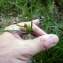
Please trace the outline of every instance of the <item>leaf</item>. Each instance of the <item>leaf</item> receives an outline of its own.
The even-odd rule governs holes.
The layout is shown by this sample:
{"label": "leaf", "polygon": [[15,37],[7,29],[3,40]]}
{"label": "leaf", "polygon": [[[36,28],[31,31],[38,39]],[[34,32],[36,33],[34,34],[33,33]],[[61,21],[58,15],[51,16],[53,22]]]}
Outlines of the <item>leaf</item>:
{"label": "leaf", "polygon": [[25,29],[28,30],[26,31],[30,33],[33,32],[33,29],[30,27]]}
{"label": "leaf", "polygon": [[24,24],[24,28],[26,28],[26,30],[28,33],[33,32],[32,26],[30,27],[26,24]]}
{"label": "leaf", "polygon": [[28,25],[26,24],[24,24],[24,28],[28,28]]}

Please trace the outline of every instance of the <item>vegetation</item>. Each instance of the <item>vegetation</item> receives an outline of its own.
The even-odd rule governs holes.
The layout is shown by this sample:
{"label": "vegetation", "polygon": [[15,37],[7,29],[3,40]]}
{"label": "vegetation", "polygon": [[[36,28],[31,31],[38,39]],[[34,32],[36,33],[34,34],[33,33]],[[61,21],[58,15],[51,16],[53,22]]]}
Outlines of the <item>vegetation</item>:
{"label": "vegetation", "polygon": [[40,23],[39,27],[45,31],[50,34],[51,33],[57,34],[59,36],[59,40],[60,39],[58,44],[50,49],[47,50],[38,54],[31,59],[34,63],[55,63],[53,62],[58,63],[63,63],[63,0],[32,0],[34,1],[30,0],[0,0],[0,29],[2,29],[7,26],[14,23],[18,23],[19,22],[32,20],[37,18],[40,19]]}

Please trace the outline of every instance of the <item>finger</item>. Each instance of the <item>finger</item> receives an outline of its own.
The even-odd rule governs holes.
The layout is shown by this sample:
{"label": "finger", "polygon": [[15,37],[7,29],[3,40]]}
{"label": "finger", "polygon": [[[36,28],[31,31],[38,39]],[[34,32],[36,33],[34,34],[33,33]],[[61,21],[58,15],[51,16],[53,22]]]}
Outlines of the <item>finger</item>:
{"label": "finger", "polygon": [[34,21],[33,19],[33,23],[36,25],[38,25],[40,23],[39,19],[35,19]]}
{"label": "finger", "polygon": [[[32,20],[35,25],[38,25],[40,23],[39,19],[34,19],[36,20]],[[23,22],[17,24],[24,26],[22,25],[26,24],[31,24],[31,21],[27,21],[29,22]]]}
{"label": "finger", "polygon": [[[33,54],[36,54],[40,52],[41,51],[47,50],[48,49],[53,46],[57,44],[59,39],[58,38],[57,36],[53,34],[48,34],[50,35],[44,35],[32,40],[32,42],[30,43],[31,47],[29,47]],[[30,40],[28,41],[30,42]]]}
{"label": "finger", "polygon": [[[38,25],[40,22],[39,19],[35,19],[35,20],[33,20],[33,24]],[[22,26],[25,24],[28,24],[31,23],[31,21],[30,22],[22,22],[23,25]],[[37,37],[39,35],[35,33],[31,33],[34,36]],[[25,28],[21,27],[21,30],[26,32],[26,29]],[[27,34],[24,34],[24,36]],[[22,37],[23,37],[23,34]],[[25,23],[23,24],[23,23]],[[20,24],[20,23],[19,23]]]}
{"label": "finger", "polygon": [[[47,34],[46,32],[45,32],[36,25],[34,24],[33,23],[32,27],[35,33],[35,35],[38,35],[39,36]],[[24,24],[26,24],[30,27],[31,27],[31,23],[29,22],[27,23],[18,23],[18,25],[24,26]],[[24,27],[20,27],[21,30],[26,32],[26,29]],[[34,34],[33,32],[32,35]]]}
{"label": "finger", "polygon": [[33,29],[35,33],[32,33],[33,36],[35,34],[37,36],[46,35],[47,33],[34,24],[33,27]]}
{"label": "finger", "polygon": [[[39,36],[47,34],[46,32],[45,32],[37,26],[34,24],[33,23],[33,27],[32,27],[34,31],[32,34],[32,35]],[[22,27],[20,27],[22,31],[26,32],[26,29]]]}
{"label": "finger", "polygon": [[[50,35],[44,35],[39,37],[32,40],[31,39],[29,40],[25,40],[22,42],[17,42],[18,44],[18,49],[20,52],[22,54],[26,56],[27,55],[29,55],[30,58],[36,54],[40,52],[48,49],[57,44],[59,40],[57,36],[53,34],[48,34]],[[24,51],[20,51],[20,49],[22,50]],[[32,52],[32,53],[31,54],[31,52]]]}

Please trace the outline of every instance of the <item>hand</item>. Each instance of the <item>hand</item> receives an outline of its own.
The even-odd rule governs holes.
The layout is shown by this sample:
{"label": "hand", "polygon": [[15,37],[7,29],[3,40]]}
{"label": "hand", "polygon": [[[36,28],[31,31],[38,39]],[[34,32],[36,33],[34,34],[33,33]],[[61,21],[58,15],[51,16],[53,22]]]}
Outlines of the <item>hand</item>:
{"label": "hand", "polygon": [[[48,34],[42,30],[37,26],[39,24],[39,20],[37,19],[35,20],[33,20],[33,28],[35,33],[32,33],[33,36],[37,36],[36,37],[35,39],[25,40],[23,39],[23,35],[19,33],[14,32],[10,33],[11,32],[5,32],[1,35],[0,36],[0,63],[27,63],[30,58],[41,51],[47,50],[49,48],[57,44],[58,42],[58,37],[56,35],[52,34]],[[26,32],[26,29],[24,27],[20,27],[15,24],[13,25],[11,25],[4,29],[7,30],[21,30]],[[25,23],[29,26],[30,26],[30,22],[23,22],[21,23],[17,23],[20,25],[24,26]]]}

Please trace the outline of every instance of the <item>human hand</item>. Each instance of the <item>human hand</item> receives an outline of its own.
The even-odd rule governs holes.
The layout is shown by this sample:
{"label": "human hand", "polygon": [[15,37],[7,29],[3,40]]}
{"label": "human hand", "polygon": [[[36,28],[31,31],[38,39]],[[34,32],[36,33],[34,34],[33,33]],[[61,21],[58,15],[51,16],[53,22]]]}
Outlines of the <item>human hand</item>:
{"label": "human hand", "polygon": [[[35,39],[25,40],[23,39],[23,35],[19,33],[13,32],[12,33],[8,32],[4,32],[0,37],[0,63],[27,63],[30,58],[36,54],[40,52],[48,49],[53,46],[57,44],[59,39],[58,38],[56,35],[52,34],[48,34],[41,29],[37,26],[39,24],[39,20],[37,19],[33,21],[33,27],[31,28],[33,28],[35,33],[32,33],[33,36],[37,36],[36,37]],[[7,30],[21,30],[26,32],[26,29],[22,27],[20,27],[15,24],[16,25],[11,25],[4,29]],[[29,26],[30,26],[30,22],[21,22],[23,23],[18,23],[18,24],[23,26],[25,23]]]}

